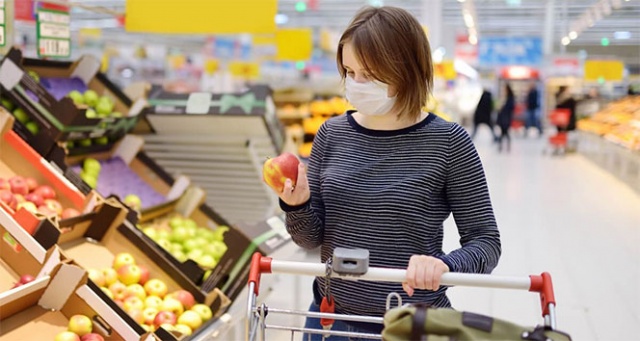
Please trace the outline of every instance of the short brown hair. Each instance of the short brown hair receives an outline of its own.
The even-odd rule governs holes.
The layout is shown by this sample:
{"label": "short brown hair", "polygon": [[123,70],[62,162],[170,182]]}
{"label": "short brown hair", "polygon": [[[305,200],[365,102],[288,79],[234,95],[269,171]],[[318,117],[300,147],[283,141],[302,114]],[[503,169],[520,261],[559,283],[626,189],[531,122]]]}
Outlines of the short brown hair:
{"label": "short brown hair", "polygon": [[426,103],[433,86],[433,69],[430,46],[424,30],[418,21],[408,12],[399,8],[386,6],[380,8],[366,7],[359,11],[341,37],[338,45],[337,58],[338,68],[343,80],[346,76],[346,71],[342,63],[343,47],[345,43],[352,43],[358,61],[372,78],[394,87],[397,91],[397,98],[393,109],[400,116],[417,119]]}

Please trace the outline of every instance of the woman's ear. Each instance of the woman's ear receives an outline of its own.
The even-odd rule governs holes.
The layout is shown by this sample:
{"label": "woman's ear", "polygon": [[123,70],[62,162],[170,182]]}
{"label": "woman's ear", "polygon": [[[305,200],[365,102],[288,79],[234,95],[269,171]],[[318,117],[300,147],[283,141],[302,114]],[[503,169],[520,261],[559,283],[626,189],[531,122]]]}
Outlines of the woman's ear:
{"label": "woman's ear", "polygon": [[389,98],[394,97],[397,95],[397,90],[394,86],[390,85],[388,87],[387,95]]}

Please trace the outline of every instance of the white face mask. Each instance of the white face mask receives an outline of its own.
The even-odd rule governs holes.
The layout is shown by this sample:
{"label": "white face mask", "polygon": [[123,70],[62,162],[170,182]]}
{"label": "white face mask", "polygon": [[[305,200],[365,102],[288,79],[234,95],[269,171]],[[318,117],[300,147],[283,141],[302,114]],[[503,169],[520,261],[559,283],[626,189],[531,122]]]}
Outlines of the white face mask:
{"label": "white face mask", "polygon": [[359,83],[350,77],[346,77],[346,97],[349,102],[357,108],[358,112],[367,115],[377,116],[386,114],[392,109],[396,101],[396,97],[388,97],[388,85],[377,81],[371,81],[364,83]]}

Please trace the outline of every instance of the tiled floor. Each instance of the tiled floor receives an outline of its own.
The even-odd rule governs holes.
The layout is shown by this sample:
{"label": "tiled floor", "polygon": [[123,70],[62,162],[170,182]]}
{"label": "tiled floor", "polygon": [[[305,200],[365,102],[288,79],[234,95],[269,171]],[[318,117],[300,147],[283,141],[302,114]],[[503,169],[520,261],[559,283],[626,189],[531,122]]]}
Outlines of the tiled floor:
{"label": "tiled floor", "polygon": [[[485,167],[495,211],[502,235],[503,253],[500,263],[493,274],[517,276],[550,272],[553,277],[557,302],[558,328],[571,334],[574,340],[640,340],[640,195],[578,154],[561,157],[542,156],[545,139],[514,139],[511,153],[499,154],[492,144],[488,131],[481,130],[476,138],[476,143]],[[450,290],[449,295],[456,308],[486,314],[525,325],[540,324],[538,297],[530,293],[510,290],[471,289],[458,287]],[[306,309],[311,299],[311,278],[279,276],[266,300],[270,307]],[[282,257],[300,261],[318,261],[318,252],[308,252],[293,246],[282,252]],[[445,225],[445,249],[450,250],[457,247],[458,236],[453,222],[450,218]],[[275,316],[269,316],[269,323],[301,325],[302,319]],[[267,333],[267,340],[289,339],[291,334],[274,331]],[[228,334],[226,340],[242,339],[241,329],[235,334]],[[238,302],[244,308],[244,298]]]}

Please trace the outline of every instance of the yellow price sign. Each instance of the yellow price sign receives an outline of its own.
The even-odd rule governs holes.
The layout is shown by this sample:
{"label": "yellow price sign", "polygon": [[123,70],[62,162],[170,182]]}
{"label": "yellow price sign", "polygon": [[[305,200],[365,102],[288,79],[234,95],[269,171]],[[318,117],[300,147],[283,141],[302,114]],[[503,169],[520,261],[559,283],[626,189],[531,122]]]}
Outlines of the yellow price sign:
{"label": "yellow price sign", "polygon": [[219,61],[216,59],[207,59],[205,62],[204,68],[207,74],[212,74],[219,70]]}
{"label": "yellow price sign", "polygon": [[277,50],[276,59],[282,61],[298,61],[307,60],[311,58],[313,46],[312,37],[312,30],[308,28],[297,28],[293,29],[279,29],[276,33],[276,40]]}
{"label": "yellow price sign", "polygon": [[597,81],[601,79],[608,81],[620,81],[623,79],[624,71],[624,66],[623,62],[619,61],[611,60],[589,60],[584,62],[584,79],[588,81]]}
{"label": "yellow price sign", "polygon": [[274,19],[277,12],[277,0],[182,0],[178,1],[160,0],[126,0],[126,16],[125,27],[127,31],[135,32],[201,34],[272,33],[276,31],[276,24]]}
{"label": "yellow price sign", "polygon": [[434,73],[435,77],[444,78],[442,79],[449,80],[455,80],[457,76],[457,74],[455,70],[453,61],[442,61],[444,62],[434,64]]}

